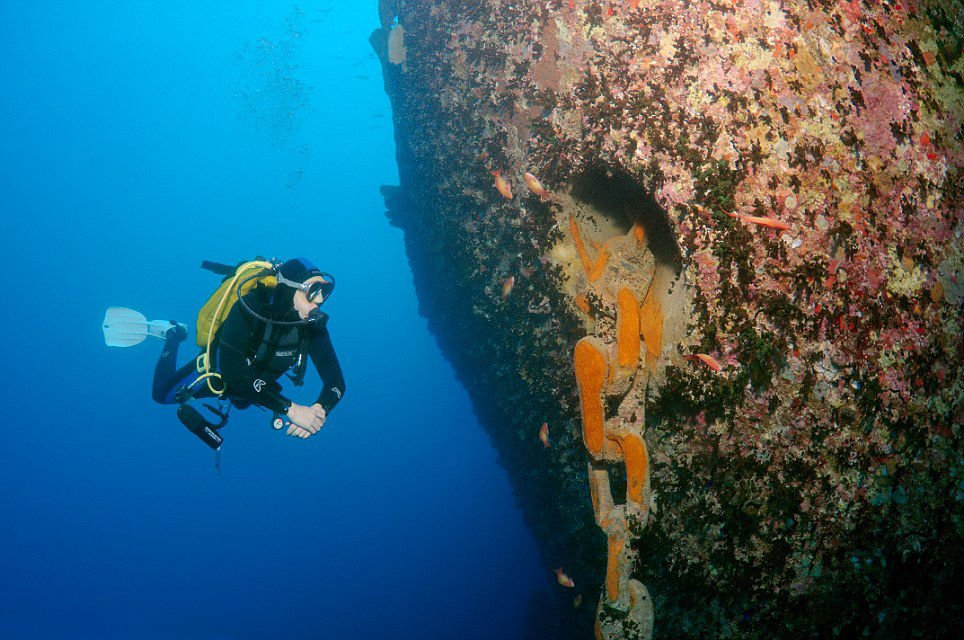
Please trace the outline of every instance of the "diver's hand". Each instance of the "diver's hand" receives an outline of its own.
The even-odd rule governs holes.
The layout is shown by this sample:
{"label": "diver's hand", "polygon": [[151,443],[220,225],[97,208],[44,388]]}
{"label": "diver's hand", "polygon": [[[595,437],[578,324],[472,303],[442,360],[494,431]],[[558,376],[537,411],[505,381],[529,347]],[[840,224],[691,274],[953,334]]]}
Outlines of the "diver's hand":
{"label": "diver's hand", "polygon": [[299,437],[303,439],[306,439],[312,435],[310,432],[292,423],[288,423],[287,435]]}
{"label": "diver's hand", "polygon": [[327,414],[325,409],[319,403],[314,403],[311,408],[320,419],[322,424],[319,426],[319,430],[325,423],[327,418]]}
{"label": "diver's hand", "polygon": [[305,438],[318,432],[324,424],[326,419],[326,413],[323,407],[319,403],[309,407],[293,403],[288,410],[287,415],[289,426],[287,434]]}

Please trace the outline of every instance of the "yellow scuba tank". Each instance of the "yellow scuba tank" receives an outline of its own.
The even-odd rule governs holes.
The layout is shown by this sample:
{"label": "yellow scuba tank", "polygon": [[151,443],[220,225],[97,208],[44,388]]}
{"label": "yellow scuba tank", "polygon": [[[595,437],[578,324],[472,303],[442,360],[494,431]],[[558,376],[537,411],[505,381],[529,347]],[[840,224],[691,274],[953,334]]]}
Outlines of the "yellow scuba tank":
{"label": "yellow scuba tank", "polygon": [[[224,281],[202,306],[197,316],[196,338],[197,344],[205,350],[197,358],[197,370],[201,375],[196,382],[204,379],[212,393],[218,395],[223,394],[226,389],[220,374],[212,370],[210,365],[212,361],[211,346],[218,330],[239,298],[255,288],[259,284],[273,288],[278,284],[273,272],[275,266],[270,262],[262,260],[254,260],[232,267],[204,261],[202,267],[225,276]],[[216,378],[219,382],[218,389],[211,381]],[[264,272],[261,277],[257,274]]]}
{"label": "yellow scuba tank", "polygon": [[[252,261],[239,265],[233,272],[233,277],[227,277],[201,308],[197,316],[196,339],[198,347],[207,347],[239,298],[236,294],[239,282],[254,275],[260,270],[272,268],[272,263],[264,261]],[[275,276],[266,274],[263,278],[252,278],[243,283],[240,290],[240,295],[245,295],[255,288],[259,283],[273,289],[277,283]]]}

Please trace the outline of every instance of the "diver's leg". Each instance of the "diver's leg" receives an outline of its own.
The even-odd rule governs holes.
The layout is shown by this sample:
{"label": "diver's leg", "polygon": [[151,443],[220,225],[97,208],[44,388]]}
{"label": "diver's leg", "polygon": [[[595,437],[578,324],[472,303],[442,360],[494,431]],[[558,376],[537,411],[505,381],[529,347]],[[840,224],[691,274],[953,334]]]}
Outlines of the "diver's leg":
{"label": "diver's leg", "polygon": [[190,361],[179,369],[176,369],[178,346],[186,337],[186,333],[182,327],[175,327],[169,331],[162,351],[156,364],[153,383],[152,397],[157,402],[163,404],[172,404],[177,390],[197,377],[196,367],[194,361]]}

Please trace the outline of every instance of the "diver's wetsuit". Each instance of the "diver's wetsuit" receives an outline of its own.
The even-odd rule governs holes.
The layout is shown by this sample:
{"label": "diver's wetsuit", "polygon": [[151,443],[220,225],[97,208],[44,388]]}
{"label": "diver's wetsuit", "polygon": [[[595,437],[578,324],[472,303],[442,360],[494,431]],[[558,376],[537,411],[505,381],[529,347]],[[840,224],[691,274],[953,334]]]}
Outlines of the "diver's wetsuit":
{"label": "diver's wetsuit", "polygon": [[[298,362],[300,345],[307,341],[306,353],[324,383],[316,401],[329,413],[340,400],[345,390],[345,382],[324,321],[308,325],[283,326],[266,324],[250,315],[241,304],[235,304],[219,330],[216,339],[216,346],[212,345],[217,369],[227,387],[227,396],[237,408],[256,404],[278,413],[286,413],[292,402],[280,393],[282,388],[276,380]],[[176,371],[178,343],[176,339],[169,338],[156,365],[153,390],[153,399],[162,404],[173,404],[178,391],[198,378],[194,359]],[[299,319],[291,305],[291,295],[281,296],[282,300],[272,300],[271,290],[260,288],[245,295],[243,300],[257,313],[265,317],[290,321]],[[194,386],[194,397],[200,398],[213,396],[205,381]],[[275,312],[271,309],[284,309],[283,315]]]}

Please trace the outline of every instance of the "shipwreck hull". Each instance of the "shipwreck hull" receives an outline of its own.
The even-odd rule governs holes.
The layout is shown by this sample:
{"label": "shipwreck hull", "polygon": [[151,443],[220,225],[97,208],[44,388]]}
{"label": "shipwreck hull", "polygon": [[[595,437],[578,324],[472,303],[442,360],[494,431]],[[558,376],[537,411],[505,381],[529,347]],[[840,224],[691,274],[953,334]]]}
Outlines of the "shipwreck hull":
{"label": "shipwreck hull", "polygon": [[[961,605],[951,594],[961,572],[961,267],[961,8],[951,3],[825,2],[400,1],[380,4],[381,28],[372,34],[393,108],[400,185],[383,188],[390,222],[403,229],[422,313],[463,383],[510,476],[549,571],[560,566],[576,583],[534,597],[527,635],[543,638],[748,637],[949,636],[961,631]],[[541,424],[547,423],[551,448],[538,441]]]}

